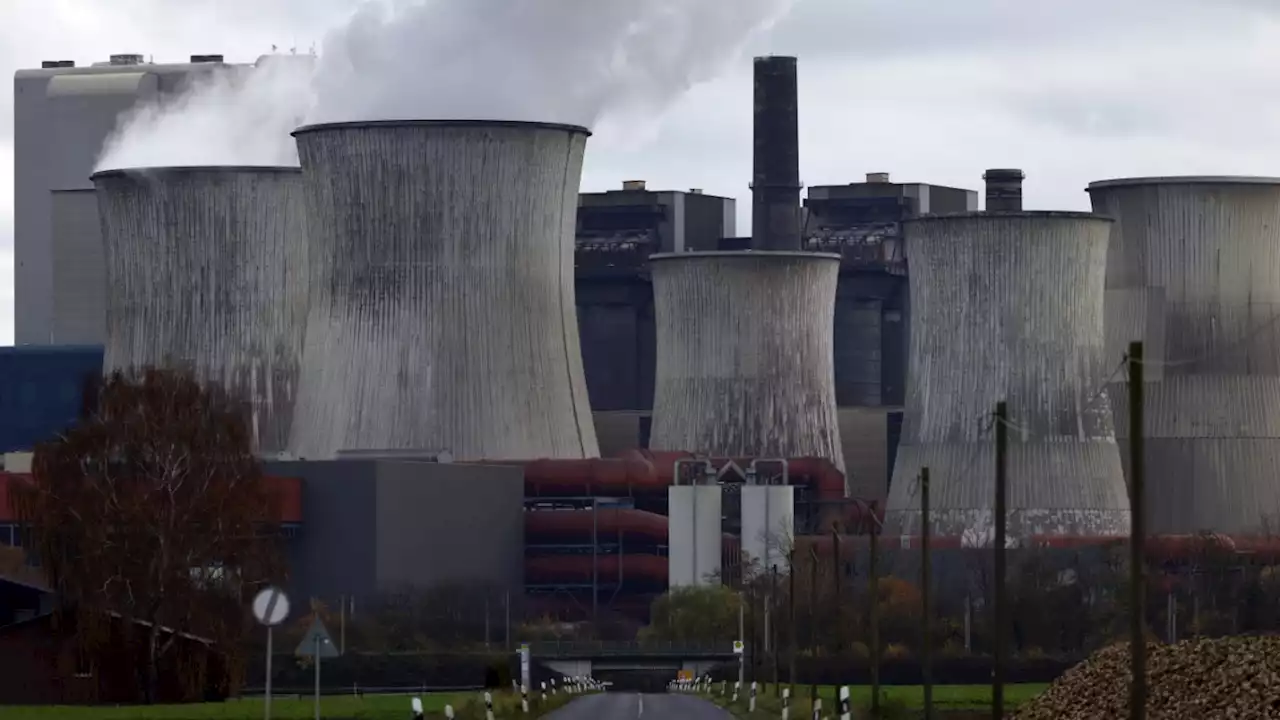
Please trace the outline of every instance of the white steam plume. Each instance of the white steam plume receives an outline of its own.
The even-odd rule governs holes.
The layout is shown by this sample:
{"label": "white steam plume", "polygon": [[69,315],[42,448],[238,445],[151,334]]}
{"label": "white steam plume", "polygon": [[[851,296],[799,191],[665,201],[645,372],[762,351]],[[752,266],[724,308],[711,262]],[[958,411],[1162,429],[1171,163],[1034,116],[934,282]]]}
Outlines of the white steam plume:
{"label": "white steam plume", "polygon": [[293,62],[228,83],[225,77],[197,87],[179,102],[147,109],[126,120],[105,150],[98,168],[202,164],[249,165],[298,163],[290,131],[300,123],[384,119],[451,118],[545,121],[590,126],[626,114],[658,114],[695,84],[713,79],[735,60],[751,37],[786,14],[796,0],[366,0],[348,22],[325,38],[314,72],[301,72]]}
{"label": "white steam plume", "polygon": [[187,91],[165,102],[140,106],[122,118],[118,130],[106,142],[96,167],[100,169],[165,166],[298,165],[297,152],[289,133],[304,121],[313,104],[312,82],[315,66],[313,56],[282,56],[259,63],[257,67],[215,70],[196,80]]}

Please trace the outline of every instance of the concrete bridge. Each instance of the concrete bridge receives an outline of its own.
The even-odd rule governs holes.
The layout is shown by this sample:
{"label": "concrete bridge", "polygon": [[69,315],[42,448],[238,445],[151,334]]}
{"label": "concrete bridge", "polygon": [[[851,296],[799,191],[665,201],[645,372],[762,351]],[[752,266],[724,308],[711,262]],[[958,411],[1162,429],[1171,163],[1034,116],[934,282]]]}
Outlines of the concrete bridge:
{"label": "concrete bridge", "polygon": [[700,676],[718,665],[737,662],[738,657],[733,651],[732,642],[705,644],[645,642],[608,642],[572,641],[568,642],[537,642],[529,644],[531,658],[552,670],[567,676],[590,676],[624,686],[632,685],[632,680],[641,676],[672,679],[683,669]]}

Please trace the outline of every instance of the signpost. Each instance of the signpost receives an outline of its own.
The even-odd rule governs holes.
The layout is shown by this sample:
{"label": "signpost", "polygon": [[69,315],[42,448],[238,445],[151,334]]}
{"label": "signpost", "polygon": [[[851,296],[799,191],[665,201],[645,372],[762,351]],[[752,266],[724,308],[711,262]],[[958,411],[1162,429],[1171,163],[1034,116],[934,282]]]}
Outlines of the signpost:
{"label": "signpost", "polygon": [[252,603],[252,611],[258,622],[267,628],[266,670],[264,706],[264,718],[270,720],[271,706],[273,635],[273,627],[286,620],[290,609],[287,597],[279,588],[267,587],[260,591],[255,597]]}
{"label": "signpost", "polygon": [[531,683],[530,670],[531,660],[529,644],[525,643],[520,645],[519,651],[520,659],[520,683],[522,687],[528,688]]}
{"label": "signpost", "polygon": [[321,658],[335,658],[341,656],[318,613],[314,619],[312,624],[304,636],[295,652],[296,656],[312,658],[315,664],[315,720],[320,720],[320,698]]}

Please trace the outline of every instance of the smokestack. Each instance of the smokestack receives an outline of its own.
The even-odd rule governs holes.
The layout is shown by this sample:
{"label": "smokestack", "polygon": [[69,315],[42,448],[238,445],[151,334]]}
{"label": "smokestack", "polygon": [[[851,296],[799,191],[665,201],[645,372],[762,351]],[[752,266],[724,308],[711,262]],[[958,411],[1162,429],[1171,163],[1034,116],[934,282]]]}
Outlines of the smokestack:
{"label": "smokestack", "polygon": [[801,248],[800,184],[798,162],[798,100],[796,58],[781,56],[757,57],[754,62],[754,126],[752,248],[758,250],[797,250]]}
{"label": "smokestack", "polygon": [[457,461],[598,457],[598,448],[582,365],[573,282],[574,231],[583,157],[589,133],[585,128],[534,122],[424,120],[324,124],[296,129],[308,217],[313,292],[290,452],[311,459],[331,458],[343,450],[401,450],[448,451]]}
{"label": "smokestack", "polygon": [[103,171],[93,175],[104,243],[107,323],[104,366],[106,372],[152,366],[191,368],[200,381],[217,383],[246,405],[256,449],[264,453],[283,451],[289,434],[308,303],[308,278],[297,269],[306,265],[307,244],[302,204],[302,183],[299,168],[190,167]]}
{"label": "smokestack", "polygon": [[986,183],[986,204],[985,208],[986,212],[1019,211],[1023,210],[1022,197],[1022,185],[1025,175],[1021,169],[989,169],[984,173],[983,178]]}

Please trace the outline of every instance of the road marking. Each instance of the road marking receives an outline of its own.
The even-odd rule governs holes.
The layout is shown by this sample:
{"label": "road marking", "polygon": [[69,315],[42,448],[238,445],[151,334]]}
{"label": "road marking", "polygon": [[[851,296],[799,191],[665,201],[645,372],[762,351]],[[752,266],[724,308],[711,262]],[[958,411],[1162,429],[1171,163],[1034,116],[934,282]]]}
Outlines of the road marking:
{"label": "road marking", "polygon": [[644,710],[643,695],[638,695],[638,713],[637,717],[643,716]]}

